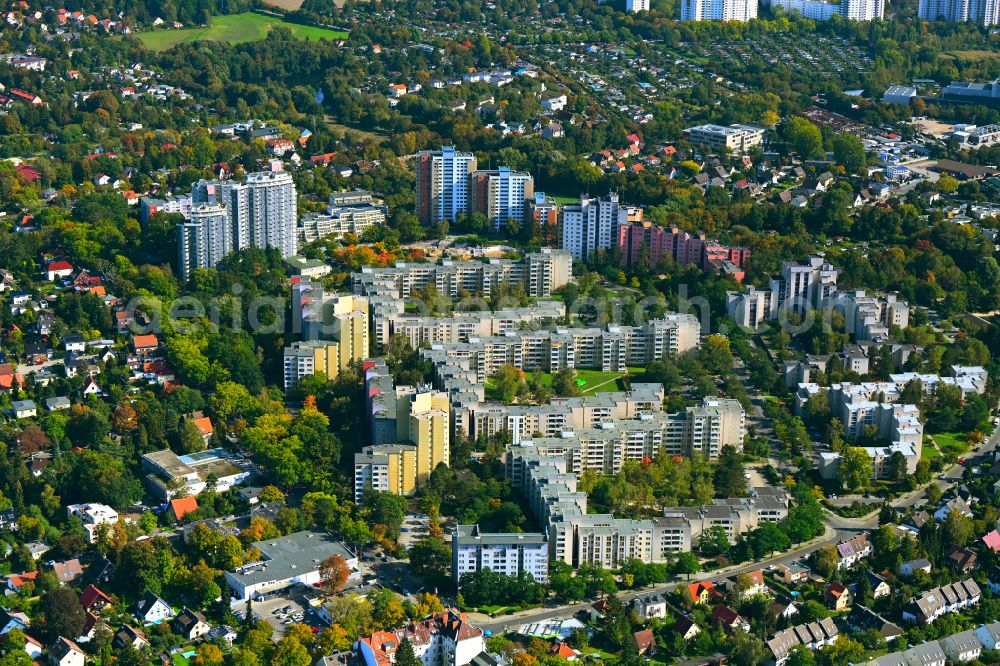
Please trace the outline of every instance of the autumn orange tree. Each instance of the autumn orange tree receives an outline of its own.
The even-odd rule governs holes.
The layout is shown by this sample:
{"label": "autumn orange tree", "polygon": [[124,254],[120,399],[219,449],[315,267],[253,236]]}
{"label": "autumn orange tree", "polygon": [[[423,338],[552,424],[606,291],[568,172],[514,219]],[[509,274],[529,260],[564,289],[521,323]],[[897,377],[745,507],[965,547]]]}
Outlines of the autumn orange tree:
{"label": "autumn orange tree", "polygon": [[333,594],[342,590],[346,585],[350,572],[349,567],[345,558],[339,555],[332,555],[324,560],[320,566],[320,574],[321,584],[327,592]]}

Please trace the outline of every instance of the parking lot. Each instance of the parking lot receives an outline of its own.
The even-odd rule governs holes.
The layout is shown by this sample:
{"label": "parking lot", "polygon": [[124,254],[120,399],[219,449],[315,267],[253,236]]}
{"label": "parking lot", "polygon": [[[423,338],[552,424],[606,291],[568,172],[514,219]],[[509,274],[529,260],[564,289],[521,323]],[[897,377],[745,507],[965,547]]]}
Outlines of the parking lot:
{"label": "parking lot", "polygon": [[415,514],[409,514],[405,517],[401,527],[401,532],[399,542],[404,548],[408,548],[417,541],[428,536],[429,532],[429,517]]}
{"label": "parking lot", "polygon": [[254,613],[271,624],[275,630],[275,637],[279,638],[285,634],[289,626],[297,622],[307,622],[308,618],[304,607],[297,601],[285,596],[278,596],[262,601],[254,602],[253,607]]}

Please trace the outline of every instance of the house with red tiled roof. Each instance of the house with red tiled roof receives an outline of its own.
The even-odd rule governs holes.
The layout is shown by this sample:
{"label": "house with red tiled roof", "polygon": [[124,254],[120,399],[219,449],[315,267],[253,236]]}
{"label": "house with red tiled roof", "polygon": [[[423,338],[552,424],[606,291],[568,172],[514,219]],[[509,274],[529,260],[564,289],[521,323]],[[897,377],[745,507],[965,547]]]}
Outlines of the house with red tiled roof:
{"label": "house with red tiled roof", "polygon": [[632,644],[638,655],[651,655],[656,653],[656,639],[651,629],[645,629],[633,633],[632,638]]}
{"label": "house with red tiled roof", "polygon": [[144,335],[133,335],[132,345],[134,353],[139,357],[148,358],[154,355],[159,348],[159,342],[156,334],[148,334]]}
{"label": "house with red tiled roof", "polygon": [[711,581],[704,581],[703,582],[691,583],[687,587],[689,598],[695,603],[706,604],[712,597],[721,598],[723,595],[715,587]]}
{"label": "house with red tiled roof", "polygon": [[838,611],[843,611],[850,607],[852,600],[852,596],[850,591],[846,586],[839,582],[832,582],[827,587],[824,594],[824,599],[827,605],[831,610]]}
{"label": "house with red tiled roof", "polygon": [[204,441],[207,445],[211,439],[214,432],[214,427],[210,418],[205,416],[201,416],[192,419],[192,421],[199,431]]}
{"label": "house with red tiled roof", "polygon": [[722,604],[715,607],[711,616],[711,621],[713,625],[720,626],[726,630],[731,631],[737,628],[743,629],[745,631],[749,631],[750,627],[748,622],[740,616],[738,612],[726,605]]}
{"label": "house with red tiled roof", "polygon": [[84,609],[92,612],[101,610],[113,603],[110,597],[104,593],[98,588],[92,584],[88,584],[84,589],[80,596],[80,602]]}
{"label": "house with red tiled roof", "polygon": [[413,646],[415,656],[420,660],[437,655],[432,661],[440,666],[464,666],[485,649],[484,632],[468,622],[465,614],[449,609],[429,616],[421,620],[413,622],[394,632],[380,632],[359,640],[356,645],[357,655],[365,666],[390,666],[394,653],[403,637],[407,638]]}
{"label": "house with red tiled roof", "polygon": [[28,572],[20,574],[12,574],[7,577],[7,588],[16,592],[21,590],[24,585],[28,583],[34,583],[38,577],[38,571],[33,572]]}
{"label": "house with red tiled roof", "polygon": [[41,180],[41,173],[36,169],[26,164],[22,163],[15,167],[16,171],[24,178],[30,182],[36,182]]}
{"label": "house with red tiled roof", "polygon": [[550,651],[552,655],[559,657],[568,661],[574,661],[578,660],[580,656],[580,652],[570,647],[565,643],[560,641],[552,646]]}
{"label": "house with red tiled roof", "polygon": [[57,260],[49,263],[46,268],[46,272],[47,280],[52,282],[59,278],[67,277],[71,276],[74,270],[72,264],[64,260]]}
{"label": "house with red tiled roof", "polygon": [[172,499],[169,504],[169,515],[175,522],[179,522],[188,514],[192,513],[198,509],[197,499],[193,496]]}

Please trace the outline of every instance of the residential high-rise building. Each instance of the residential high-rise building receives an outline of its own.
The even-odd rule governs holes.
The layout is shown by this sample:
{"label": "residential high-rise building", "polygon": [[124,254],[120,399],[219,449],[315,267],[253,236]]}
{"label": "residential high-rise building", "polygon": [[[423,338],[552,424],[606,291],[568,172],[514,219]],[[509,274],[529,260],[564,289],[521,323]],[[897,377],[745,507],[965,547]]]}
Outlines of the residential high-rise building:
{"label": "residential high-rise building", "polygon": [[745,22],[758,17],[758,0],[682,0],[681,7],[681,21],[693,21],[712,20]]}
{"label": "residential high-rise building", "polygon": [[862,21],[870,21],[883,18],[884,14],[885,0],[841,0],[840,12],[843,17],[849,20]]}
{"label": "residential high-rise building", "polygon": [[372,226],[380,226],[385,224],[387,208],[384,204],[375,202],[369,192],[359,191],[331,193],[329,206],[325,212],[306,215],[300,220],[300,240],[305,243],[330,236],[338,238],[349,232],[359,236]]}
{"label": "residential high-rise building", "polygon": [[610,249],[617,241],[619,224],[628,223],[628,209],[619,205],[619,199],[617,193],[610,193],[604,198],[581,198],[578,204],[565,205],[562,210],[562,248],[570,252],[574,259],[585,259],[598,249]]}
{"label": "residential high-rise building", "polygon": [[470,174],[468,199],[470,211],[483,213],[496,230],[505,227],[510,218],[521,224],[525,221],[526,202],[534,198],[534,184],[532,176],[525,172],[512,171],[509,167],[501,167],[496,170],[478,170]]}
{"label": "residential high-rise building", "polygon": [[741,452],[746,431],[745,413],[739,401],[733,399],[705,398],[702,405],[688,408],[685,424],[686,430],[685,437],[692,455],[702,455],[705,459],[716,460],[724,446],[732,446]]}
{"label": "residential high-rise building", "polygon": [[884,0],[842,0],[838,5],[822,0],[769,0],[768,4],[773,8],[778,7],[789,13],[795,12],[808,19],[820,21],[830,20],[835,14],[851,20],[862,21],[869,21],[882,18],[884,14]]}
{"label": "residential high-rise building", "polygon": [[320,373],[324,373],[329,380],[335,379],[338,375],[341,368],[339,348],[339,344],[334,341],[315,340],[311,341],[296,342],[284,348],[283,362],[284,388],[287,390],[296,386],[302,378]]}
{"label": "residential high-rise building", "polygon": [[649,11],[649,0],[625,0],[625,9],[626,13],[636,13],[642,11]]}
{"label": "residential high-rise building", "polygon": [[457,589],[463,575],[487,569],[510,576],[517,576],[522,572],[528,573],[539,583],[544,584],[548,582],[548,546],[545,535],[541,533],[488,533],[481,531],[478,525],[458,525],[452,536],[452,574]]}
{"label": "residential high-rise building", "polygon": [[918,8],[918,17],[924,20],[931,21],[942,20],[952,22],[963,22],[970,21],[986,27],[1000,24],[1000,3],[996,0],[920,0]]}
{"label": "residential high-rise building", "polygon": [[460,213],[469,212],[468,191],[468,176],[477,169],[478,163],[473,153],[457,151],[454,146],[443,146],[439,151],[421,151],[416,157],[416,203],[418,216],[422,224],[435,224],[442,221],[453,222]]}
{"label": "residential high-rise building", "polygon": [[417,448],[409,444],[385,444],[365,447],[361,453],[355,454],[355,502],[361,502],[367,489],[399,495],[408,495],[416,491],[416,460]]}
{"label": "residential high-rise building", "polygon": [[301,333],[303,342],[285,347],[285,387],[289,388],[297,384],[301,377],[319,372],[325,372],[331,379],[353,362],[361,360],[369,355],[369,304],[367,298],[351,294],[325,294],[320,283],[302,280],[292,284],[292,333]]}
{"label": "residential high-rise building", "polygon": [[194,269],[215,266],[227,254],[232,251],[232,236],[229,232],[228,215],[225,205],[201,203],[193,206],[189,213],[189,219],[179,223],[177,227],[178,241],[178,271],[182,281],[187,281]]}
{"label": "residential high-rise building", "polygon": [[[278,249],[283,257],[296,255],[298,248],[296,188],[290,173],[279,171],[248,174],[244,181],[200,181],[194,185],[191,194],[190,220],[178,223],[179,269],[182,279],[186,279],[192,269],[214,267],[227,253],[251,247]],[[219,216],[220,208],[226,212],[224,224]]]}

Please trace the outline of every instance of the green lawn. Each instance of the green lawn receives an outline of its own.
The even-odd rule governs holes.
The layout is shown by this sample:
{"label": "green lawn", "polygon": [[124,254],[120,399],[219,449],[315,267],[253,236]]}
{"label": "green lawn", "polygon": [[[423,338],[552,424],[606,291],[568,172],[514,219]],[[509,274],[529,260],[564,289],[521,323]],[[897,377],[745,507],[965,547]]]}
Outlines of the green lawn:
{"label": "green lawn", "polygon": [[233,15],[213,16],[210,26],[176,30],[163,30],[140,33],[137,36],[147,47],[155,51],[163,51],[182,43],[188,43],[200,40],[223,41],[235,44],[263,39],[273,26],[280,25],[287,27],[297,39],[316,40],[323,38],[332,39],[341,39],[349,36],[346,32],[286,22],[279,18],[255,13],[243,13]]}
{"label": "green lawn", "polygon": [[[590,370],[578,370],[577,375],[578,384],[582,395],[591,395],[601,392],[609,392],[621,390],[617,382],[618,378],[624,377],[625,373]],[[488,378],[484,386],[486,400],[497,400],[496,388],[492,378]],[[552,373],[541,373],[541,381],[543,385],[550,386],[552,381]],[[644,368],[629,368],[629,372],[633,375],[644,372]],[[526,377],[534,373],[525,373]]]}
{"label": "green lawn", "polygon": [[964,433],[941,433],[930,436],[941,450],[942,454],[951,454],[956,456],[960,456],[968,452],[971,448],[965,440],[966,436]]}
{"label": "green lawn", "polygon": [[554,201],[561,205],[579,203],[580,199],[579,195],[572,196],[564,195],[559,194],[547,193]]}
{"label": "green lawn", "polygon": [[940,452],[931,444],[928,442],[922,443],[921,452],[921,459],[925,459],[929,460],[941,456]]}

